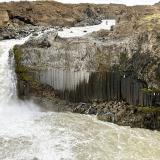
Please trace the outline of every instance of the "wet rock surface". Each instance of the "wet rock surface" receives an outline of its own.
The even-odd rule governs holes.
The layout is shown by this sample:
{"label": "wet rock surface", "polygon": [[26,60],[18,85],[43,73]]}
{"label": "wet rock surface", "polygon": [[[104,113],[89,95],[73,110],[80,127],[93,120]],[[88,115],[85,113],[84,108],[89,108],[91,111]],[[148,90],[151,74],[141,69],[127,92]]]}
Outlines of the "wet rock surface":
{"label": "wet rock surface", "polygon": [[91,104],[87,104],[83,103],[79,104],[73,111],[73,112],[85,114],[90,114],[97,115],[97,118],[100,120],[115,123],[119,125],[129,126],[138,128],[157,129],[159,130],[160,128],[160,123],[159,118],[160,112],[159,108],[153,109],[154,108],[138,107],[129,105],[125,102],[115,101],[112,101],[108,102],[95,102]]}
{"label": "wet rock surface", "polygon": [[32,34],[34,36],[38,36],[39,33],[43,33],[45,30],[49,30],[55,28],[51,26],[46,27],[44,26],[40,26],[24,25],[11,24],[9,25],[4,27],[0,27],[0,40],[14,39],[18,39],[23,38],[27,36]]}

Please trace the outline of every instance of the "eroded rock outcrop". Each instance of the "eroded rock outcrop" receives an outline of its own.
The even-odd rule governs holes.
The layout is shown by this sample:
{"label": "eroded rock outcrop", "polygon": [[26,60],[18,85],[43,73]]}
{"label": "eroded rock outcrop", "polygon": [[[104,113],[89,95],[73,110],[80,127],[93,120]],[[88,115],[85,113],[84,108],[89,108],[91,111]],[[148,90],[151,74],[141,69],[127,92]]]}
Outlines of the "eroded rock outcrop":
{"label": "eroded rock outcrop", "polygon": [[9,21],[9,17],[8,12],[4,10],[0,10],[0,26],[6,26]]}

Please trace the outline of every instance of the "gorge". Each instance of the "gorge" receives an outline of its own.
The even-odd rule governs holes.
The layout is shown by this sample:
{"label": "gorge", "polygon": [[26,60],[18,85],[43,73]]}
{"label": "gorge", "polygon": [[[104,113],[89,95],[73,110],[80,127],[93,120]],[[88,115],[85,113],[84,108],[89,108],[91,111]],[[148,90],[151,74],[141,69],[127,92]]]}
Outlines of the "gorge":
{"label": "gorge", "polygon": [[124,5],[110,4],[106,5],[84,4],[64,4],[56,2],[22,2],[0,3],[0,113],[0,159],[5,160],[85,160],[93,159],[98,160],[138,160],[158,160],[160,155],[159,149],[160,109],[160,81],[159,77],[160,71],[159,33],[160,7],[158,3],[151,6],[137,6],[129,7]]}

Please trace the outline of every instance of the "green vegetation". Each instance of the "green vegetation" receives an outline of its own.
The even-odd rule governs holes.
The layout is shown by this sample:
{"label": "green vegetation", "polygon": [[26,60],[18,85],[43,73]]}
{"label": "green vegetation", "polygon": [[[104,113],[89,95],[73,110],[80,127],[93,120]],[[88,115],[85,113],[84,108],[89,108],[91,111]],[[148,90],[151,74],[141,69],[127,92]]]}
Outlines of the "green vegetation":
{"label": "green vegetation", "polygon": [[127,107],[132,110],[137,110],[137,112],[140,112],[145,114],[150,113],[158,113],[156,112],[160,113],[160,107],[150,106],[152,107],[144,106],[140,106],[142,105],[136,106],[131,105]]}
{"label": "green vegetation", "polygon": [[160,89],[154,88],[143,88],[141,91],[144,93],[151,93],[160,92]]}
{"label": "green vegetation", "polygon": [[28,68],[21,64],[21,58],[22,52],[20,48],[21,47],[15,46],[13,49],[14,56],[15,60],[16,66],[15,70],[18,76],[19,79],[20,77],[20,80],[25,81],[30,81],[31,79],[31,78],[28,74]]}
{"label": "green vegetation", "polygon": [[144,17],[143,18],[144,21],[146,21],[150,22],[152,20],[158,20],[160,23],[160,14],[151,14],[153,15],[148,15]]}
{"label": "green vegetation", "polygon": [[160,14],[153,14],[151,15],[147,15],[143,17],[140,18],[139,23],[140,26],[145,26],[143,27],[147,28],[148,31],[150,31],[154,29],[154,27],[160,27]]}
{"label": "green vegetation", "polygon": [[153,91],[149,88],[143,88],[141,91],[144,93],[152,93]]}
{"label": "green vegetation", "polygon": [[155,113],[160,112],[160,108],[158,107],[137,107],[138,111],[144,113]]}

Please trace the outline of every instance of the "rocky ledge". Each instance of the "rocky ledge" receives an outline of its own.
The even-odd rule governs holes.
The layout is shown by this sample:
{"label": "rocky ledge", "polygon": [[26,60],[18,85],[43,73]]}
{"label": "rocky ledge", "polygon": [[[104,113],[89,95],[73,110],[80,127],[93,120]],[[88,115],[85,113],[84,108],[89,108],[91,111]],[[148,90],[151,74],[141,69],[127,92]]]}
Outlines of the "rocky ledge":
{"label": "rocky ledge", "polygon": [[90,114],[97,115],[97,118],[100,120],[114,123],[119,125],[128,126],[139,128],[140,128],[153,129],[151,130],[158,129],[159,131],[160,126],[160,122],[159,118],[160,114],[160,109],[158,108],[153,108],[136,106],[132,106],[128,104],[125,102],[116,101],[104,102],[96,101],[91,104],[87,104],[83,103],[79,104],[76,108],[74,108],[73,112],[85,114]]}

